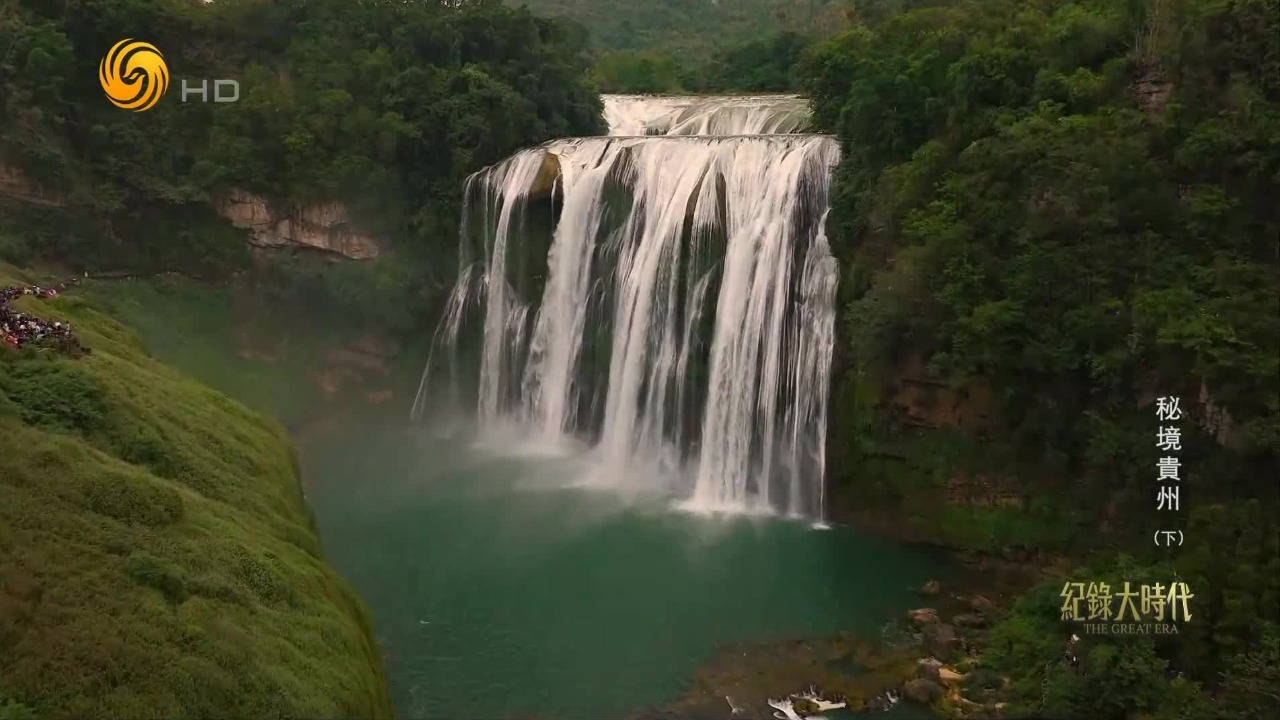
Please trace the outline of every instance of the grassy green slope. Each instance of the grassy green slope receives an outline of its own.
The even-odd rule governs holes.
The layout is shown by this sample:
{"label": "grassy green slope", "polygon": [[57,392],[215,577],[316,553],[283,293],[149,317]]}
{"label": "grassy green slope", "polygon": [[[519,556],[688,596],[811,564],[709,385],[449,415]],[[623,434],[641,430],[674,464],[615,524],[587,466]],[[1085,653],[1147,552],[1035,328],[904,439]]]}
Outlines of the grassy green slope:
{"label": "grassy green slope", "polygon": [[[389,717],[391,709],[368,615],[353,591],[325,563],[301,493],[296,460],[281,426],[151,359],[133,334],[73,295],[49,301],[20,299],[22,309],[71,322],[93,353],[77,360],[34,351],[0,353],[0,659],[0,708],[7,697],[45,716],[173,717],[220,716]],[[0,282],[12,282],[16,273],[0,265]]]}

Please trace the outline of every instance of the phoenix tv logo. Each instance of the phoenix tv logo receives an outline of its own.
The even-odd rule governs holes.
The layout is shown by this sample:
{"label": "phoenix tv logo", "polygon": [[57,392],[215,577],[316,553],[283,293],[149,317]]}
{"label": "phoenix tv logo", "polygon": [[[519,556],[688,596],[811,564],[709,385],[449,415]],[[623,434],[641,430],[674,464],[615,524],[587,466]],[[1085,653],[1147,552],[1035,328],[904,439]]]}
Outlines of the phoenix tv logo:
{"label": "phoenix tv logo", "polygon": [[[128,38],[115,44],[99,64],[99,81],[107,98],[115,107],[136,112],[144,112],[154,107],[166,93],[170,84],[170,71],[164,56],[156,46],[150,43]],[[231,79],[214,79],[211,101],[209,79],[200,80],[198,85],[189,85],[188,79],[182,78],[180,102],[186,103],[191,96],[198,96],[201,102],[227,103],[239,100],[239,82]]]}
{"label": "phoenix tv logo", "polygon": [[168,89],[170,78],[168,66],[160,51],[152,44],[131,39],[126,39],[117,43],[101,61],[99,67],[99,79],[108,100],[119,108],[140,112],[148,110],[154,106]]}

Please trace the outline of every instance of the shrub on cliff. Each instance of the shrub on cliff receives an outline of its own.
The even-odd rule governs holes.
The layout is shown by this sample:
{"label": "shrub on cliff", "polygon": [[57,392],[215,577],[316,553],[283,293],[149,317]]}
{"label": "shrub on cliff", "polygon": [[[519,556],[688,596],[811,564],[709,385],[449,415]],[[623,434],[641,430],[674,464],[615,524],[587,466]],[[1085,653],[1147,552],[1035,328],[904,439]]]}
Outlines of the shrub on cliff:
{"label": "shrub on cliff", "polygon": [[1237,655],[1223,676],[1221,705],[1226,716],[1240,720],[1267,720],[1274,718],[1280,705],[1280,632],[1275,625],[1268,625],[1263,630],[1260,641],[1255,649]]}
{"label": "shrub on cliff", "polygon": [[25,705],[0,697],[0,720],[36,720],[36,714]]}
{"label": "shrub on cliff", "polygon": [[67,432],[92,432],[101,427],[106,409],[101,390],[93,381],[91,377],[69,361],[59,359],[49,360],[42,357],[33,361],[7,363],[0,367],[0,388],[20,409],[25,422],[49,430]]}

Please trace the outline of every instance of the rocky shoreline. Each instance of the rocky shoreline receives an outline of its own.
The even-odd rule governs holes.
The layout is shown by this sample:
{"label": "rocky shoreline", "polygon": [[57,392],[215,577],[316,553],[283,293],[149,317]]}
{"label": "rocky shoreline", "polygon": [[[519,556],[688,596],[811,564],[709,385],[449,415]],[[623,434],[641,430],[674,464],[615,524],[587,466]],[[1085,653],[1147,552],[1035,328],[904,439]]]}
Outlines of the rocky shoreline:
{"label": "rocky shoreline", "polygon": [[1001,693],[1008,686],[1008,678],[980,669],[979,664],[984,632],[1001,614],[1000,608],[984,595],[943,594],[938,582],[931,582],[922,589],[922,594],[937,599],[931,605],[907,611],[907,621],[920,639],[919,646],[922,656],[916,660],[914,676],[903,683],[902,693],[908,701],[933,708],[948,717],[999,718],[1005,706]]}
{"label": "rocky shoreline", "polygon": [[[846,633],[830,637],[729,646],[698,672],[692,689],[679,702],[635,714],[630,720],[753,720],[794,719],[782,708],[789,703],[797,718],[835,720],[897,710],[891,717],[993,719],[1004,717],[1004,697],[1009,679],[982,668],[980,660],[988,629],[1001,619],[1019,592],[1046,574],[1042,568],[986,557],[961,557],[969,575],[948,588],[933,580],[920,587],[921,605],[885,627],[880,637],[861,637]],[[820,712],[814,698],[827,709]]]}
{"label": "rocky shoreline", "polygon": [[777,711],[770,701],[790,698],[798,710],[814,712],[801,695],[806,692],[833,703],[844,703],[849,710],[861,710],[894,685],[897,679],[910,672],[913,660],[910,653],[893,647],[893,643],[880,644],[846,634],[831,637],[772,643],[737,644],[724,648],[720,654],[698,672],[691,691],[676,703],[636,714],[632,720],[701,720],[709,718],[740,718],[744,720],[773,720]]}

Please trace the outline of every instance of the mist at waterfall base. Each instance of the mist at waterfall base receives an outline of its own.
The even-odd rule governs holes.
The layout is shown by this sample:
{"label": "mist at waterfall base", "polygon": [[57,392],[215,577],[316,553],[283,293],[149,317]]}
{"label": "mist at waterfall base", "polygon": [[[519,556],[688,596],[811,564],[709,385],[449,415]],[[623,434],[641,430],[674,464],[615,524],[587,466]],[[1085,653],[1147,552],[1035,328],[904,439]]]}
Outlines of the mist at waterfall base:
{"label": "mist at waterfall base", "polygon": [[825,524],[825,434],[837,274],[824,231],[830,172],[840,150],[828,137],[802,134],[806,105],[799,98],[680,98],[605,96],[608,137],[557,140],[518,153],[468,180],[459,269],[413,409],[419,423],[407,433],[371,430],[317,447],[304,458],[309,494],[330,560],[353,582],[372,610],[399,714],[410,718],[617,718],[680,697],[698,669],[726,643],[812,636],[850,630],[873,634],[910,605],[916,587],[944,572],[933,557]]}

